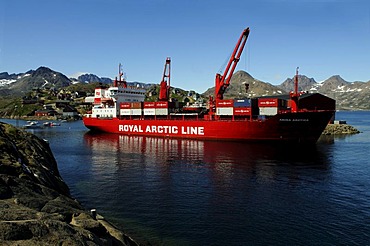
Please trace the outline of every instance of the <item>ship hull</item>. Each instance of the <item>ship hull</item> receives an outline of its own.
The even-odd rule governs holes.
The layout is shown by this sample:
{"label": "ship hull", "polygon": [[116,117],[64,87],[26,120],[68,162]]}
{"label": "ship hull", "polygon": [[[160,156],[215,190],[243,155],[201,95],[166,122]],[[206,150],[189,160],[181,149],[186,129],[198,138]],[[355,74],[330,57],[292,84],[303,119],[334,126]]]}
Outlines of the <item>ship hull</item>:
{"label": "ship hull", "polygon": [[267,119],[255,120],[251,120],[247,119],[243,120],[225,119],[214,120],[194,119],[188,119],[184,118],[178,119],[159,118],[151,119],[140,118],[134,119],[119,119],[117,118],[107,119],[83,117],[84,125],[91,130],[126,135],[131,135],[174,138],[209,140],[236,141],[257,141],[311,143],[315,143],[318,139],[325,128],[334,115],[335,111],[308,111],[306,112],[290,113],[278,114]]}

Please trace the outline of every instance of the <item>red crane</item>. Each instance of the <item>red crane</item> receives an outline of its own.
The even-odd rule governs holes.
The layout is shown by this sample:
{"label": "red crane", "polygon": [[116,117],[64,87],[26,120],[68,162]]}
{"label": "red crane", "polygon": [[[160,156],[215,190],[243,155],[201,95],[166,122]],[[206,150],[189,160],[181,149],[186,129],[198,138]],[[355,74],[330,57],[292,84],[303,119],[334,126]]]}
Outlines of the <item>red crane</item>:
{"label": "red crane", "polygon": [[231,56],[224,72],[223,75],[222,75],[218,73],[216,74],[215,83],[215,98],[218,99],[223,99],[223,95],[227,87],[229,86],[231,78],[238,62],[239,62],[241,55],[248,37],[250,31],[249,27],[245,29],[244,29],[237,43]]}
{"label": "red crane", "polygon": [[166,60],[165,64],[164,69],[162,80],[160,83],[159,101],[168,101],[169,99],[170,80],[170,65],[171,61],[170,57],[167,57]]}

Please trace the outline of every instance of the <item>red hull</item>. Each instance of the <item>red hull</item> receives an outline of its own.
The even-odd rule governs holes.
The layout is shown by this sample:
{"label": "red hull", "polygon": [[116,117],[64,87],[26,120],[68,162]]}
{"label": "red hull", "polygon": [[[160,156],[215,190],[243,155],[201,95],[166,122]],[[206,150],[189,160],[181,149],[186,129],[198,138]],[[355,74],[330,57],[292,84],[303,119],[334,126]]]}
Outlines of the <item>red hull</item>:
{"label": "red hull", "polygon": [[188,119],[184,118],[180,119],[166,119],[162,118],[152,119],[120,119],[116,118],[110,119],[104,119],[84,117],[83,121],[86,127],[94,131],[98,131],[126,135],[132,135],[162,137],[210,140],[254,141],[280,141],[306,143],[315,143],[330,120],[334,116],[334,111],[309,111],[307,112],[289,113],[279,114],[265,120],[218,120]]}

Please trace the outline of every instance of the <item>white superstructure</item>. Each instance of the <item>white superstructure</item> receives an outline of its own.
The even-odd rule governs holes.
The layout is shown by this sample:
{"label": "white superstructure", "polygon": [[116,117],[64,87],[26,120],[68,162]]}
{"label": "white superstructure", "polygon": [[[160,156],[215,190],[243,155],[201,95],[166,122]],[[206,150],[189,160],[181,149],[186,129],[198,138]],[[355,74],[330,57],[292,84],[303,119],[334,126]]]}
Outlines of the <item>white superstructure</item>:
{"label": "white superstructure", "polygon": [[113,118],[120,114],[119,113],[120,107],[119,108],[120,103],[125,102],[144,102],[146,90],[139,86],[128,86],[124,87],[118,86],[114,86],[107,88],[100,87],[95,89],[95,93],[91,117],[95,118]]}

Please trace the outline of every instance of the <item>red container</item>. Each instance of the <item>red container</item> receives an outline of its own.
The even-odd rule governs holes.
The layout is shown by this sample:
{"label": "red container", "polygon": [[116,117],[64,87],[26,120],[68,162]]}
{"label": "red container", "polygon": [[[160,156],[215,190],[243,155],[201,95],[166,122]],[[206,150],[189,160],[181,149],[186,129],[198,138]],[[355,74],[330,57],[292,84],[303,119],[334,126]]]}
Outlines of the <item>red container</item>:
{"label": "red container", "polygon": [[155,108],[155,102],[144,102],[144,108]]}
{"label": "red container", "polygon": [[237,107],[239,108],[234,108],[234,115],[250,115],[251,113],[251,108],[249,107]]}
{"label": "red container", "polygon": [[121,102],[120,105],[120,109],[130,109],[131,107],[131,103],[127,102]]}
{"label": "red container", "polygon": [[278,107],[279,105],[279,99],[277,98],[259,98],[258,101],[258,106],[261,107]]}
{"label": "red container", "polygon": [[132,102],[131,104],[131,108],[134,109],[141,109],[142,107],[142,102]]}
{"label": "red container", "polygon": [[166,101],[162,101],[164,102],[155,102],[155,107],[158,108],[168,108],[168,102]]}
{"label": "red container", "polygon": [[234,100],[232,99],[226,99],[224,100],[216,100],[216,107],[233,107],[234,105]]}

